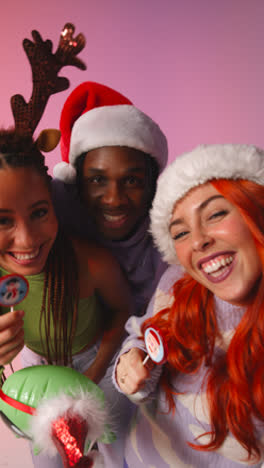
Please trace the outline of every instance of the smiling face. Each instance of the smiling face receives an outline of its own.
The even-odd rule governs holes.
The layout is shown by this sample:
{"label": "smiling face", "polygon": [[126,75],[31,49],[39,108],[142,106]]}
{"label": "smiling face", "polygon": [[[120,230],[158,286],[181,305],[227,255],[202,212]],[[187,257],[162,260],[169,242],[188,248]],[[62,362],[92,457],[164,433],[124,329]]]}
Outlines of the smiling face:
{"label": "smiling face", "polygon": [[247,305],[251,298],[251,293],[262,273],[261,264],[253,237],[246,223],[235,206],[223,197],[211,184],[207,183],[192,190],[180,201],[176,205],[171,218],[170,231],[179,261],[191,276],[206,287],[221,299],[237,305]]}
{"label": "smiling face", "polygon": [[147,214],[150,202],[150,191],[147,185],[146,166],[146,158],[143,152],[130,148],[117,146],[99,148],[88,152],[83,163],[81,195],[90,213],[94,220],[99,231],[105,238],[113,240],[122,240],[130,236],[142,220]]}
{"label": "smiling face", "polygon": [[17,273],[23,275],[35,275],[43,270],[49,253],[57,234],[58,226],[46,180],[33,168],[0,169],[0,266],[11,273]]}

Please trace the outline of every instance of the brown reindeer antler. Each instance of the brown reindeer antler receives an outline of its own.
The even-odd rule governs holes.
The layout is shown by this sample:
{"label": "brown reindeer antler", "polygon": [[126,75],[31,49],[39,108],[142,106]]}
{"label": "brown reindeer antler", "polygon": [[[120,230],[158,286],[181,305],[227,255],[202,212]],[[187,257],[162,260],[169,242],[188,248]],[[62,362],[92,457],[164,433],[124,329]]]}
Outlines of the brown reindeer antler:
{"label": "brown reindeer antler", "polygon": [[86,65],[77,56],[85,45],[85,38],[82,33],[73,38],[75,27],[71,23],[67,23],[62,30],[58,47],[54,55],[52,52],[52,42],[49,40],[43,41],[41,36],[38,31],[32,31],[33,42],[25,38],[23,42],[23,47],[26,53],[30,63],[32,71],[33,89],[31,97],[27,104],[22,95],[14,95],[11,99],[11,105],[15,123],[16,130],[24,134],[32,136],[38,124],[46,106],[48,100],[51,95],[66,90],[69,86],[69,80],[64,77],[58,77],[58,73],[64,66],[71,65],[83,70],[86,70]]}

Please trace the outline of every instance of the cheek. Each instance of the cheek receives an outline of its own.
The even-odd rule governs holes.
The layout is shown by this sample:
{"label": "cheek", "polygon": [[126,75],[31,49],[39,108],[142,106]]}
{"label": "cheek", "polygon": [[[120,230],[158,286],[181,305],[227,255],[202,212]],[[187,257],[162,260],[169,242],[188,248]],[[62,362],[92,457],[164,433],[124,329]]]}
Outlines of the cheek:
{"label": "cheek", "polygon": [[84,188],[82,192],[81,197],[85,203],[85,204],[90,205],[92,205],[98,198],[102,196],[104,192],[102,188],[96,187],[92,187],[86,188],[88,187]]}
{"label": "cheek", "polygon": [[0,250],[6,247],[7,247],[10,242],[10,235],[8,235],[2,232],[0,232]]}
{"label": "cheek", "polygon": [[174,243],[174,248],[179,261],[182,266],[188,271],[191,265],[191,254],[190,249],[185,241],[184,243],[178,244]]}
{"label": "cheek", "polygon": [[57,235],[59,226],[58,223],[58,221],[55,215],[54,213],[54,215],[47,226],[46,225],[46,230],[50,235],[52,237],[55,239]]}
{"label": "cheek", "polygon": [[220,223],[212,226],[210,232],[209,230],[209,234],[216,240],[220,240],[224,241],[228,244],[233,245],[234,247],[241,243],[245,239],[247,243],[249,238],[252,240],[252,236],[247,226],[241,217],[236,213],[232,216],[228,217]]}
{"label": "cheek", "polygon": [[148,192],[145,191],[147,190],[139,189],[128,194],[128,196],[130,200],[137,208],[139,210],[142,212],[150,208],[150,197],[148,193]]}

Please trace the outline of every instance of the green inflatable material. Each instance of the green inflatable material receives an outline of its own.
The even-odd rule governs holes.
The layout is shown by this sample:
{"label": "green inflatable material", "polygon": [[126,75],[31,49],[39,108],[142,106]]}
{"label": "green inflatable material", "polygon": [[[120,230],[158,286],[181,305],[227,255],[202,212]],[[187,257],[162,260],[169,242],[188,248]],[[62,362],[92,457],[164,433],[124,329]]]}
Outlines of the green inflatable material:
{"label": "green inflatable material", "polygon": [[[45,366],[35,366],[22,369],[17,371],[9,376],[2,386],[2,390],[4,394],[19,402],[34,408],[37,408],[39,404],[42,400],[48,400],[62,394],[69,396],[76,396],[76,390],[88,393],[100,402],[104,409],[105,401],[104,394],[99,387],[85,376],[73,369],[66,367],[51,365]],[[33,416],[13,407],[0,398],[0,410],[8,417],[10,421],[22,431],[26,435],[31,438],[30,428],[31,426],[31,419]],[[104,443],[111,443],[115,440],[115,436],[106,422],[104,432],[99,440]]]}

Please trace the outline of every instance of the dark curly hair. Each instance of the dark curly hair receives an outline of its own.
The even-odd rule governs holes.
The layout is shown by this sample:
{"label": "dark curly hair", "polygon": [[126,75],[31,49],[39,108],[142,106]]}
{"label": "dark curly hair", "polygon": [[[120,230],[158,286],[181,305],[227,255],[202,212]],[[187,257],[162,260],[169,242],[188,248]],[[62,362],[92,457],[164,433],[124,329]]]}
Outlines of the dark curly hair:
{"label": "dark curly hair", "polygon": [[13,129],[6,130],[2,129],[0,131],[0,168],[13,167],[13,168],[20,167],[33,167],[42,175],[46,177],[47,181],[51,181],[51,177],[48,174],[48,168],[45,164],[45,159],[41,152],[38,149],[36,144],[31,136],[27,136],[20,133]]}

